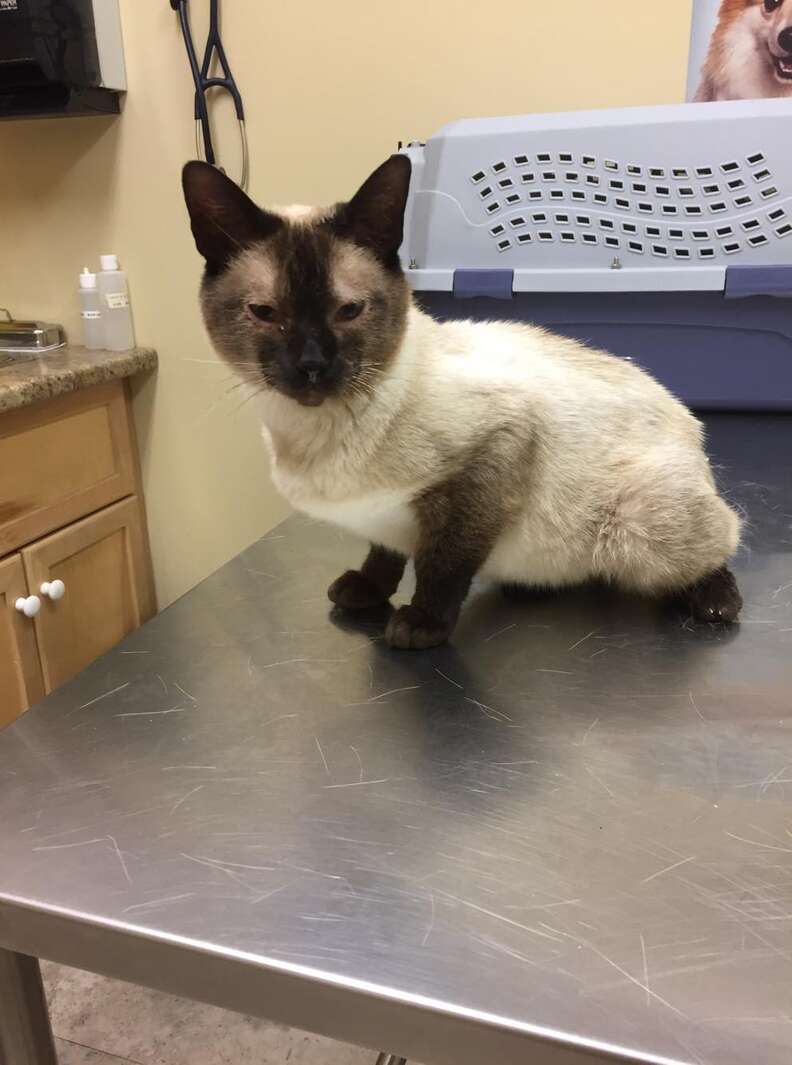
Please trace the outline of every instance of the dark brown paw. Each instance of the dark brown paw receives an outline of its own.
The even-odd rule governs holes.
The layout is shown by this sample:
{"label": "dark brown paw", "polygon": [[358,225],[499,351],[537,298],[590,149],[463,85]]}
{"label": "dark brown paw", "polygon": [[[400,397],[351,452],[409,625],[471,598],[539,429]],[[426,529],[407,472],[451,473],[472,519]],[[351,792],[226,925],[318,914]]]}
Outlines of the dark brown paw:
{"label": "dark brown paw", "polygon": [[382,606],[387,602],[387,598],[375,584],[360,572],[355,570],[349,570],[336,580],[328,590],[328,597],[335,605],[348,610],[366,610]]}
{"label": "dark brown paw", "polygon": [[425,650],[440,645],[446,642],[452,630],[452,626],[436,618],[420,608],[410,605],[405,605],[396,610],[389,620],[385,634],[386,641],[391,648]]}
{"label": "dark brown paw", "polygon": [[696,583],[685,591],[685,598],[695,620],[713,623],[732,623],[736,621],[743,604],[741,596],[734,576],[728,568],[724,566]]}

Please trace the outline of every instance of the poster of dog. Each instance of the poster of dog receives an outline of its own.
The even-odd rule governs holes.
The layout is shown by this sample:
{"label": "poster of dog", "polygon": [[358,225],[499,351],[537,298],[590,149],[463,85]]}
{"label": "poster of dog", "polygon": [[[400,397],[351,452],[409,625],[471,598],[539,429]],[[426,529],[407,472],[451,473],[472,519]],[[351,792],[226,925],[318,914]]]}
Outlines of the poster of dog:
{"label": "poster of dog", "polygon": [[688,87],[688,98],[698,102],[792,96],[792,0],[694,0]]}

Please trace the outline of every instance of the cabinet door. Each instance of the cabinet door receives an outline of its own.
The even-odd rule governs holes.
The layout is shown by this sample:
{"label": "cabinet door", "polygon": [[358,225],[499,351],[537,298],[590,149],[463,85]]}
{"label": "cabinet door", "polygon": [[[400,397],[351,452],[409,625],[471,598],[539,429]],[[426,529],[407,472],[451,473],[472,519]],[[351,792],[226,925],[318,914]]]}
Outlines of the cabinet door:
{"label": "cabinet door", "polygon": [[131,424],[122,381],[114,381],[5,413],[0,421],[0,555],[6,554],[135,491],[134,460]]}
{"label": "cabinet door", "polygon": [[[52,691],[117,643],[151,615],[153,602],[139,500],[134,496],[105,509],[50,536],[23,550],[22,554],[31,593],[41,595],[42,609],[35,620],[39,651],[46,690]],[[66,587],[62,598],[51,600],[41,593],[41,583],[61,580]]]}
{"label": "cabinet door", "polygon": [[32,704],[43,696],[44,692],[36,641],[34,621],[15,611],[15,602],[18,597],[26,597],[28,593],[22,561],[18,554],[0,562],[0,728],[9,723]]}

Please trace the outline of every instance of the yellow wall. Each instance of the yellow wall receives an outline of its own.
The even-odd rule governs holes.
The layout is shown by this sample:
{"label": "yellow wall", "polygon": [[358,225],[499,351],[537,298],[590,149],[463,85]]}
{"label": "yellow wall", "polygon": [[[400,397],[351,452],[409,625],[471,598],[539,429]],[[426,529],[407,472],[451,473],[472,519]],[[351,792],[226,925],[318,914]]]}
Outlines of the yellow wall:
{"label": "yellow wall", "polygon": [[[0,302],[20,316],[35,315],[63,321],[73,337],[79,335],[75,289],[79,269],[103,251],[117,251],[130,276],[138,340],[159,349],[159,377],[140,387],[135,400],[159,599],[164,606],[264,532],[287,512],[268,482],[264,455],[250,408],[241,407],[226,370],[215,362],[203,334],[195,301],[200,265],[192,244],[180,195],[179,166],[193,154],[191,85],[175,16],[166,0],[121,0],[130,91],[122,119],[89,118],[0,124]],[[225,0],[224,40],[247,106],[254,196],[268,202],[329,202],[350,195],[364,176],[402,140],[421,139],[451,119],[484,115],[682,101],[684,94],[691,0],[628,4],[625,0],[458,2],[446,0],[340,0],[334,3]],[[203,40],[208,0],[191,0],[196,40]],[[224,132],[220,140],[231,175],[237,172],[236,144]]]}

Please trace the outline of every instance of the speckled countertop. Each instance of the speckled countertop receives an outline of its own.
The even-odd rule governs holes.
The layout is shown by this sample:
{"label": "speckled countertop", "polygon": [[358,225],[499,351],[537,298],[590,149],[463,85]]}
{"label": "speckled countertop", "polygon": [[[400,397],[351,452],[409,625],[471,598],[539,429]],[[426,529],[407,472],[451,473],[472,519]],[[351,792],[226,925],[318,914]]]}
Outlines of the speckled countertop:
{"label": "speckled countertop", "polygon": [[114,379],[124,378],[156,368],[158,360],[154,349],[140,347],[124,352],[101,350],[88,350],[82,347],[68,345],[64,348],[39,356],[11,356],[0,353],[0,413],[22,407],[66,393],[79,390]]}

